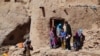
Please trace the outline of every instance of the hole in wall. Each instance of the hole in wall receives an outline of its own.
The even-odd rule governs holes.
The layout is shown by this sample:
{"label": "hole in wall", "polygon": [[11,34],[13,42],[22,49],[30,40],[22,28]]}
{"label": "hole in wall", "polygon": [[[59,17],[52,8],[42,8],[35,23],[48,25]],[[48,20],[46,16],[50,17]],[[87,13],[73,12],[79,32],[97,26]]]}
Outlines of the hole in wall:
{"label": "hole in wall", "polygon": [[87,14],[88,10],[88,8],[87,6],[85,11],[86,11]]}
{"label": "hole in wall", "polygon": [[65,14],[68,15],[68,13],[66,9],[64,9]]}
{"label": "hole in wall", "polygon": [[56,13],[56,10],[53,10],[53,13]]}
{"label": "hole in wall", "polygon": [[44,18],[45,16],[45,9],[42,5],[40,8],[42,10],[43,16]]}
{"label": "hole in wall", "polygon": [[64,21],[66,21],[62,18],[53,17],[51,18],[50,19],[50,28],[49,28],[50,30],[53,26],[53,32],[55,37],[58,39],[57,34],[57,30],[56,32],[57,28],[57,27],[60,23],[61,25],[60,29],[61,28],[62,28],[64,24]]}
{"label": "hole in wall", "polygon": [[59,23],[63,25],[62,26],[64,25],[64,21],[66,21],[62,18],[53,17],[51,18],[50,19],[50,28],[54,26],[55,26],[56,28]]}

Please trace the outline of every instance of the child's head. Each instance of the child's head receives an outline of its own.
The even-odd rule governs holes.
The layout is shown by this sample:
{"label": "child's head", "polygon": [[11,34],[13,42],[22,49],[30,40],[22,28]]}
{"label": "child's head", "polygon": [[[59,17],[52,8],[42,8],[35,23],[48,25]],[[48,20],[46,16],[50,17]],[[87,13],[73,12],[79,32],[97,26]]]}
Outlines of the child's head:
{"label": "child's head", "polygon": [[31,43],[31,41],[27,41],[27,43],[25,44],[30,45]]}

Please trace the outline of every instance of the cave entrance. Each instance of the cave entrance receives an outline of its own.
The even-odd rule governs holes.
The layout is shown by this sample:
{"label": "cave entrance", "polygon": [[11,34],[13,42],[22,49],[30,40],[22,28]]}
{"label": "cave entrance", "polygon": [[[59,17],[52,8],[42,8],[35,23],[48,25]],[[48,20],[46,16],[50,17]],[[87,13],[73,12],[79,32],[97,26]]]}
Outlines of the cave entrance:
{"label": "cave entrance", "polygon": [[57,25],[60,24],[62,25],[61,28],[63,27],[64,23],[65,20],[62,18],[51,18],[50,21],[50,28],[54,27],[54,33],[55,37],[57,37],[56,28],[57,30]]}
{"label": "cave entrance", "polygon": [[66,21],[62,18],[51,18],[50,21],[50,28],[53,27],[57,27],[58,24],[62,24],[62,28],[64,24],[64,21]]}
{"label": "cave entrance", "polygon": [[13,31],[8,34],[2,44],[3,46],[8,45],[14,45],[21,42],[24,42],[25,40],[24,36],[28,34],[29,34],[30,30],[31,19],[30,18],[28,22],[23,24],[24,25],[18,25]]}

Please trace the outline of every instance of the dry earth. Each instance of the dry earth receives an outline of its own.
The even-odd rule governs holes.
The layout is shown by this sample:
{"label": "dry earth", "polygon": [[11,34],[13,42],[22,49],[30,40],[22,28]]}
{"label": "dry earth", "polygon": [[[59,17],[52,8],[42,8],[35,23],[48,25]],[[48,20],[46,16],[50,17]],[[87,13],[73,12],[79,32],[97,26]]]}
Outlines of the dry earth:
{"label": "dry earth", "polygon": [[[16,2],[13,0],[12,0],[8,2],[4,2],[4,1],[8,1],[6,0],[0,0],[0,47],[3,42],[4,44],[4,40],[7,39],[7,41],[5,41],[5,43],[10,44],[15,44],[20,41],[22,41],[18,38],[21,38],[25,35],[27,28],[30,29],[30,37],[32,41],[32,46],[34,47],[34,51],[32,51],[32,56],[100,56],[99,51],[100,53],[100,0],[20,0]],[[72,28],[72,31],[73,35],[78,28],[82,28],[85,36],[86,37],[85,40],[82,50],[78,51],[79,52],[74,52],[66,50],[62,50],[61,48],[55,49],[51,49],[47,46],[49,46],[49,35],[48,37],[49,26],[50,18],[53,17],[59,17],[63,18],[68,21]],[[22,52],[18,53],[19,51],[23,51],[23,49],[18,49],[12,48],[15,49],[10,51],[12,52],[13,50],[12,56],[14,56],[13,54],[17,55],[18,56]],[[11,32],[16,38],[12,41],[9,41],[9,37],[8,37]],[[43,17],[43,14],[40,8],[41,6],[45,8],[45,17]],[[29,19],[30,16],[31,18],[31,26],[28,25]],[[7,48],[5,47],[4,47],[0,49],[0,51],[1,53],[1,50]],[[66,10],[67,12],[67,14],[63,11]],[[56,11],[56,13],[55,13],[51,11]],[[17,27],[17,31],[16,29]],[[24,34],[22,34],[23,32]],[[22,27],[19,27],[20,26]],[[10,43],[7,43],[8,42]]]}

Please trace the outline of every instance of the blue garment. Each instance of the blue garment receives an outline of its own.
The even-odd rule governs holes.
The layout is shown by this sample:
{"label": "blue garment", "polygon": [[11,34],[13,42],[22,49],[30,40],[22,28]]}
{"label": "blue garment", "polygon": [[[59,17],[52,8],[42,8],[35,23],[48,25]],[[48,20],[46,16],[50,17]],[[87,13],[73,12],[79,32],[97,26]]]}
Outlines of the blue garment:
{"label": "blue garment", "polygon": [[60,32],[60,36],[63,38],[67,37],[66,36],[66,32]]}
{"label": "blue garment", "polygon": [[61,31],[61,24],[58,24],[57,27],[57,36],[59,36]]}

